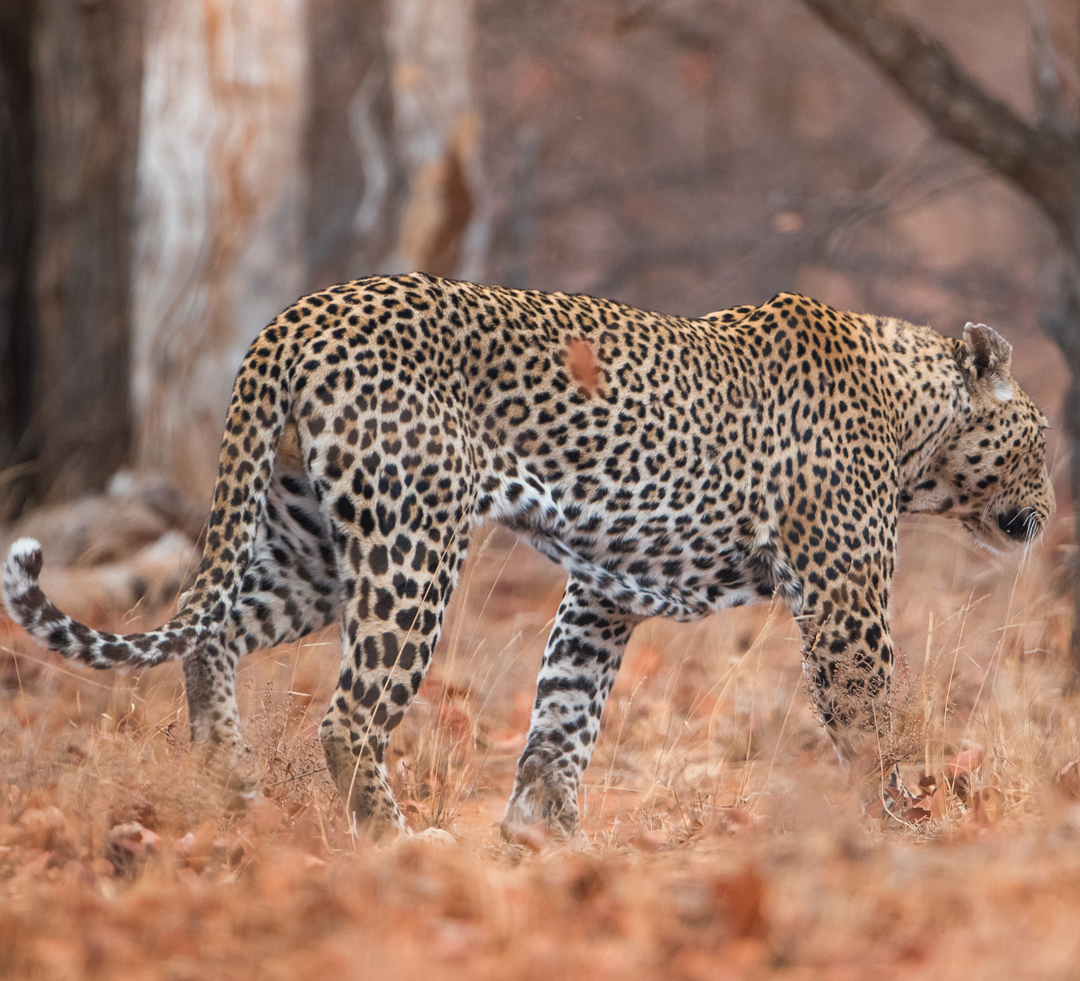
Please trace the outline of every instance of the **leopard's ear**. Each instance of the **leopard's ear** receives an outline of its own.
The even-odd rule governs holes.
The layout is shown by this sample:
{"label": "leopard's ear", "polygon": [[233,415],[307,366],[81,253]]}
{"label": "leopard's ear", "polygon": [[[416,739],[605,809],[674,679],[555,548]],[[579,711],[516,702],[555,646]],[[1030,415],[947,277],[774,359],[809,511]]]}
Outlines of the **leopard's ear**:
{"label": "leopard's ear", "polygon": [[1001,401],[1008,401],[1014,396],[1014,386],[1011,375],[1011,365],[1012,347],[1001,335],[987,325],[968,322],[965,327],[963,339],[958,356],[958,363],[971,387],[986,386],[994,397]]}

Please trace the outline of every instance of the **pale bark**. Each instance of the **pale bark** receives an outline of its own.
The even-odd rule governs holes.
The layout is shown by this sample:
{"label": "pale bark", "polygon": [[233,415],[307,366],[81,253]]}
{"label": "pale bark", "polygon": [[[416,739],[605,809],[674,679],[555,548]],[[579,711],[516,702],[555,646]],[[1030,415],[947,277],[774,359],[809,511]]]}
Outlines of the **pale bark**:
{"label": "pale bark", "polygon": [[391,76],[384,29],[389,0],[308,0],[310,87],[306,139],[307,193],[305,251],[308,286],[315,288],[389,270],[397,245],[397,233],[404,190],[404,174],[394,145]]}
{"label": "pale bark", "polygon": [[135,270],[132,390],[138,466],[160,471],[176,486],[201,500],[208,495],[216,469],[223,420],[236,369],[255,334],[302,291],[301,225],[303,184],[300,151],[305,98],[304,0],[161,0],[153,5],[148,19],[139,158],[139,216]]}
{"label": "pale bark", "polygon": [[390,4],[386,36],[391,58],[394,123],[398,152],[407,176],[407,202],[398,239],[398,259],[402,267],[470,279],[481,279],[487,248],[489,213],[479,162],[479,119],[474,105],[470,66],[473,43],[473,0],[397,0]]}

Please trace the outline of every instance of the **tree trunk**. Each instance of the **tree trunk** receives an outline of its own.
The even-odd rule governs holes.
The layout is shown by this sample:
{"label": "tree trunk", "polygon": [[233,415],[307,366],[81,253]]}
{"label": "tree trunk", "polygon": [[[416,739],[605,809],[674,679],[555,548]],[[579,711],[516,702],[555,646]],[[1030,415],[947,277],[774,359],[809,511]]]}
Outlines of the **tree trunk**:
{"label": "tree trunk", "polygon": [[35,320],[32,283],[32,231],[34,220],[34,111],[32,61],[33,5],[25,0],[0,0],[0,525],[16,516],[32,489],[34,441],[30,426],[33,398]]}
{"label": "tree trunk", "polygon": [[142,65],[142,0],[39,0],[34,49],[34,81],[37,105],[39,203],[36,284],[40,347],[37,404],[41,437],[39,487],[53,497],[69,497],[90,488],[100,488],[128,457],[130,444],[129,361],[131,243]]}
{"label": "tree trunk", "polygon": [[472,0],[395,0],[390,7],[386,41],[391,54],[395,133],[407,176],[407,202],[397,248],[402,267],[470,279],[481,279],[487,249],[488,211],[479,161],[479,117],[473,105],[470,66],[474,29]]}
{"label": "tree trunk", "polygon": [[171,483],[199,502],[209,495],[216,472],[223,421],[236,370],[254,335],[301,293],[304,279],[300,249],[302,188],[300,150],[305,88],[304,14],[302,0],[158,0],[149,12],[139,160],[139,222],[134,290],[133,387],[138,465],[164,473]]}
{"label": "tree trunk", "polygon": [[478,127],[470,71],[474,24],[471,0],[308,0],[312,98],[307,140],[309,176],[308,219],[305,246],[309,282],[314,286],[370,274],[420,269],[436,274],[480,278],[487,250],[488,207],[479,165]]}
{"label": "tree trunk", "polygon": [[304,252],[308,287],[313,289],[367,275],[389,271],[394,262],[406,179],[394,139],[394,106],[389,55],[384,28],[387,16],[387,0],[308,0],[310,95],[305,144],[308,185]]}

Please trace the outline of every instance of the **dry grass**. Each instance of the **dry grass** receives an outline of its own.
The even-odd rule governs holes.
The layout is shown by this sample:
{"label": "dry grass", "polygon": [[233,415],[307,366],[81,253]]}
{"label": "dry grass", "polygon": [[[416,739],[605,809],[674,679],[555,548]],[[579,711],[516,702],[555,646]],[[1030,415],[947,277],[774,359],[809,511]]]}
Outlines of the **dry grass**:
{"label": "dry grass", "polygon": [[898,820],[861,813],[867,788],[852,785],[810,713],[802,687],[796,626],[781,606],[728,612],[691,628],[653,621],[636,631],[583,792],[584,841],[570,850],[537,836],[518,847],[501,846],[495,831],[523,742],[535,672],[562,585],[558,570],[496,532],[475,549],[431,677],[393,744],[393,780],[413,827],[447,826],[459,840],[458,849],[375,848],[352,838],[324,770],[315,730],[337,674],[338,644],[330,633],[246,659],[239,676],[247,732],[264,772],[262,800],[238,813],[201,774],[188,746],[180,671],[175,665],[140,674],[98,674],[64,665],[0,623],[0,978],[578,978],[845,978],[1080,978],[1080,721],[1076,700],[1064,696],[1061,656],[1071,626],[1059,583],[1061,517],[1049,543],[1023,560],[973,552],[949,526],[930,521],[904,527],[893,627],[907,661],[901,682],[903,774],[917,800],[895,805]]}

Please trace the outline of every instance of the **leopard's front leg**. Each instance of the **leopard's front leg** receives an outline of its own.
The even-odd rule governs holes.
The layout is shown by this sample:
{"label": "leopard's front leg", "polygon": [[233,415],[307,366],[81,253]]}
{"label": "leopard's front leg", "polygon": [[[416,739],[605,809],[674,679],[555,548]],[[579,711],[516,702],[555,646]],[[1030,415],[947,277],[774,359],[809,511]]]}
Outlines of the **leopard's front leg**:
{"label": "leopard's front leg", "polygon": [[327,530],[305,473],[276,466],[251,566],[245,571],[239,596],[221,635],[202,640],[183,660],[192,742],[203,749],[207,768],[240,800],[254,797],[259,774],[252,755],[242,737],[235,693],[237,660],[244,653],[293,641],[335,620],[339,614],[338,582]]}
{"label": "leopard's front leg", "polygon": [[546,646],[526,746],[519,761],[515,785],[501,826],[502,836],[510,838],[520,826],[543,822],[560,835],[570,837],[579,830],[578,788],[599,734],[601,712],[616,677],[631,630],[643,617],[626,614],[571,577]]}
{"label": "leopard's front leg", "polygon": [[798,613],[804,644],[804,674],[812,702],[841,759],[851,765],[870,766],[880,762],[891,768],[889,737],[892,728],[890,684],[895,657],[888,616],[889,567],[884,568],[870,560],[854,560],[847,578],[816,587],[808,585],[805,602]]}

